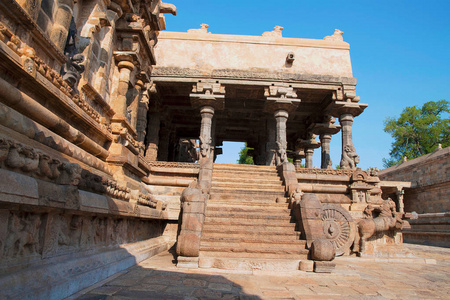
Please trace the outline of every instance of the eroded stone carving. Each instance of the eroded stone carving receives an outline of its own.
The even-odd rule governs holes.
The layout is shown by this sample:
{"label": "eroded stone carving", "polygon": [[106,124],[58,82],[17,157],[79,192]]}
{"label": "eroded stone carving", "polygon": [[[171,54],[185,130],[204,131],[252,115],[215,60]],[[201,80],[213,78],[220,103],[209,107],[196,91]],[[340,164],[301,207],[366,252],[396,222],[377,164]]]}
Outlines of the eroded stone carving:
{"label": "eroded stone carving", "polygon": [[10,213],[7,235],[6,240],[4,243],[4,255],[11,258],[35,254],[39,254],[40,250],[39,243],[39,232],[41,224],[41,216],[37,214],[21,213]]}
{"label": "eroded stone carving", "polygon": [[211,34],[211,33],[207,31],[207,30],[209,26],[208,24],[201,24],[200,27],[200,29],[189,29],[187,32],[191,34]]}
{"label": "eroded stone carving", "polygon": [[351,145],[345,145],[344,147],[344,151],[343,151],[340,164],[341,168],[346,169],[356,169],[356,166],[359,162],[359,156],[356,152],[355,146]]}
{"label": "eroded stone carving", "polygon": [[281,38],[282,36],[282,31],[284,28],[280,26],[276,25],[278,26],[275,26],[273,31],[264,32],[262,35],[264,37],[270,37]]}
{"label": "eroded stone carving", "polygon": [[349,252],[350,246],[352,245],[355,238],[356,226],[352,218],[348,212],[342,206],[334,204],[322,204],[321,218],[323,222],[323,229],[324,237],[330,241],[333,245],[336,251],[336,256],[339,256]]}
{"label": "eroded stone carving", "polygon": [[324,40],[339,41],[343,41],[343,36],[342,36],[344,32],[338,29],[335,29],[334,33],[332,34],[334,35],[324,37]]}
{"label": "eroded stone carving", "polygon": [[[371,205],[367,206],[364,211],[364,218],[358,222],[358,230],[353,247],[353,251],[360,254],[364,253],[367,240],[375,234],[379,232],[386,232],[390,230],[399,231],[403,228],[403,223],[406,221],[402,221],[403,213],[396,212],[396,206],[394,201],[390,198],[388,198],[378,207],[374,207]],[[374,213],[378,214],[378,216],[374,217]]]}

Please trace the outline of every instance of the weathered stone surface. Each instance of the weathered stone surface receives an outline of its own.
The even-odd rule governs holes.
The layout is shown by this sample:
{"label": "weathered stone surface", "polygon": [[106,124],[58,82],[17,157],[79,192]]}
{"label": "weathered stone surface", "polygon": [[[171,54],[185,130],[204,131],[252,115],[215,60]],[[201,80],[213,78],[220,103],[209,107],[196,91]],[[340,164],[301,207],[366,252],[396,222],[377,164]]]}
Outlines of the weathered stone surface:
{"label": "weathered stone surface", "polygon": [[310,255],[311,259],[315,261],[331,261],[335,258],[336,252],[336,250],[334,246],[330,240],[326,239],[317,239],[319,240],[314,240],[312,244],[311,243]]}
{"label": "weathered stone surface", "polygon": [[336,264],[335,262],[327,261],[314,261],[314,272],[319,273],[332,273],[336,266]]}

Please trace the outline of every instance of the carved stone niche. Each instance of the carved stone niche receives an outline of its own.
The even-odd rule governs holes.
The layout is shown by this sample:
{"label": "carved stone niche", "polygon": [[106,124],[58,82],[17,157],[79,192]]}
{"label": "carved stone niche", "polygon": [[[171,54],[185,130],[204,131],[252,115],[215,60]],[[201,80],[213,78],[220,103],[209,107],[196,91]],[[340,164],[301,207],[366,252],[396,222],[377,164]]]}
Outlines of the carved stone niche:
{"label": "carved stone niche", "polygon": [[365,171],[357,170],[352,173],[351,179],[351,184],[349,187],[352,197],[352,208],[356,208],[358,206],[361,210],[369,203],[381,203],[381,189],[376,186],[379,181],[378,177],[370,177]]}

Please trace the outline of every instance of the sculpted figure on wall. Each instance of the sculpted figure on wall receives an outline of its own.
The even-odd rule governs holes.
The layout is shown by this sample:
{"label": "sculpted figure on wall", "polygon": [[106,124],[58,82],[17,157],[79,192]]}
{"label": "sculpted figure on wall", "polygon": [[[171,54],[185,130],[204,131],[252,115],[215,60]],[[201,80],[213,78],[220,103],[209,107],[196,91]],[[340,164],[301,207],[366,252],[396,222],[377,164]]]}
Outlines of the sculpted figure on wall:
{"label": "sculpted figure on wall", "polygon": [[359,163],[359,156],[356,152],[355,146],[351,145],[347,145],[344,147],[344,151],[342,155],[340,166],[344,169],[355,169],[357,164]]}
{"label": "sculpted figure on wall", "polygon": [[211,142],[211,137],[201,136],[199,137],[200,143],[200,153],[202,157],[204,157],[209,158],[210,154]]}
{"label": "sculpted figure on wall", "polygon": [[276,163],[277,166],[288,161],[287,159],[287,155],[286,150],[287,146],[286,143],[281,143],[277,141],[276,143],[277,145],[277,150]]}
{"label": "sculpted figure on wall", "polygon": [[[353,248],[353,251],[360,254],[364,252],[367,239],[379,232],[385,232],[391,230],[401,230],[403,227],[402,213],[396,212],[396,206],[394,201],[390,198],[386,199],[380,207],[373,207],[369,204],[364,211],[364,219],[361,219],[358,223],[358,228]],[[373,212],[378,213],[378,216],[374,218],[373,216]]]}
{"label": "sculpted figure on wall", "polygon": [[8,232],[5,244],[5,256],[10,257],[16,257],[35,254],[39,254],[39,231],[41,224],[41,220],[40,215],[30,214],[20,216],[15,213],[11,213],[8,228]]}

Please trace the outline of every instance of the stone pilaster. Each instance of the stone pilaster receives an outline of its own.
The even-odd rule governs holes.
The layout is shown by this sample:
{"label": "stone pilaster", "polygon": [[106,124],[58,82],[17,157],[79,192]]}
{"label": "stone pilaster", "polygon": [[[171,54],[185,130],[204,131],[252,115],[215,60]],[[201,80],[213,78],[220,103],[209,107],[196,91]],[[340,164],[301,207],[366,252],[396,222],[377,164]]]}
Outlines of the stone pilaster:
{"label": "stone pilaster", "polygon": [[132,127],[135,128],[137,127],[137,122],[138,110],[139,102],[141,95],[142,88],[144,87],[144,83],[140,80],[137,80],[135,86],[135,91],[134,98],[130,105],[128,109],[131,111],[130,122]]}
{"label": "stone pilaster", "polygon": [[50,39],[59,49],[63,50],[65,45],[68,34],[69,27],[72,19],[74,2],[73,0],[58,0],[58,7],[54,17],[54,21],[52,29],[50,33]]}
{"label": "stone pilaster", "polygon": [[146,150],[145,157],[148,161],[155,161],[157,158],[159,143],[160,120],[160,113],[158,112],[151,112],[149,115],[147,129],[147,146]]}
{"label": "stone pilaster", "polygon": [[126,95],[128,91],[131,74],[134,68],[133,59],[131,55],[120,56],[116,56],[116,58],[119,62],[118,61],[119,77],[119,81],[117,89],[117,94],[116,98],[112,103],[112,107],[118,116],[127,117],[127,100]]}

